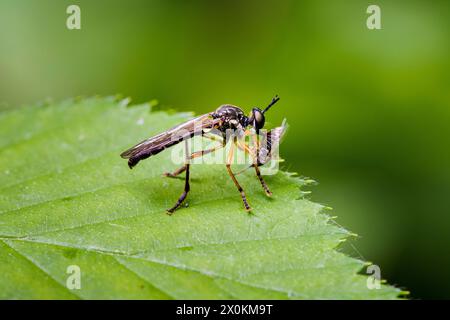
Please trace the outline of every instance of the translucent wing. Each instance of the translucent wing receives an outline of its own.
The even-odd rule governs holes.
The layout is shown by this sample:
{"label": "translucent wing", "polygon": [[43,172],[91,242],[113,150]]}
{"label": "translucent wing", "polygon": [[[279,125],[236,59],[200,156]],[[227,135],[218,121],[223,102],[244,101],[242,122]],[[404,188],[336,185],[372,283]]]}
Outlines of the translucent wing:
{"label": "translucent wing", "polygon": [[211,114],[204,114],[174,127],[153,137],[152,137],[141,142],[129,149],[125,151],[120,155],[122,158],[129,159],[128,164],[130,168],[134,167],[139,161],[159,153],[165,149],[170,147],[184,140],[191,138],[196,135],[202,134],[204,129],[211,129],[218,125],[220,119],[213,119]]}
{"label": "translucent wing", "polygon": [[258,166],[266,163],[274,158],[275,154],[278,150],[279,145],[286,132],[288,127],[286,121],[287,120],[283,120],[282,125],[273,129],[269,130],[264,137],[259,149],[258,160]]}
{"label": "translucent wing", "polygon": [[[279,127],[274,128],[268,131],[263,133],[263,137],[261,142],[259,143],[257,163],[258,167],[263,165],[267,163],[271,160],[276,160],[278,155],[278,147],[286,133],[288,126],[285,119],[283,120],[282,125]],[[252,165],[243,169],[235,174],[236,175],[240,174],[253,167],[254,167],[253,163]],[[252,154],[255,154],[255,149],[253,146],[251,149]]]}

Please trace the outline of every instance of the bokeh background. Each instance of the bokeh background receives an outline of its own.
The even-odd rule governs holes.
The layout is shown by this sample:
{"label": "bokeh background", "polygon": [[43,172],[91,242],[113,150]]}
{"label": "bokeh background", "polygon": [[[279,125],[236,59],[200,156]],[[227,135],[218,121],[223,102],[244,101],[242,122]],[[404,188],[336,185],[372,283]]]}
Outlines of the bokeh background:
{"label": "bokeh background", "polygon": [[[412,292],[413,298],[450,298],[450,32],[450,1],[356,1],[350,0],[328,1],[262,1],[126,0],[67,1],[59,0],[0,0],[0,109],[14,108],[50,99],[57,100],[73,96],[110,95],[119,93],[132,98],[135,103],[158,99],[162,107],[202,113],[214,110],[219,104],[232,103],[247,108],[266,105],[274,94],[280,94],[282,101],[267,114],[273,126],[287,118],[291,128],[281,148],[286,168],[317,180],[320,184],[313,189],[312,199],[332,207],[339,223],[360,235],[341,249],[380,265],[383,278]],[[81,6],[82,30],[68,30],[66,8],[70,3]],[[366,9],[371,3],[381,6],[382,30],[368,30]]]}

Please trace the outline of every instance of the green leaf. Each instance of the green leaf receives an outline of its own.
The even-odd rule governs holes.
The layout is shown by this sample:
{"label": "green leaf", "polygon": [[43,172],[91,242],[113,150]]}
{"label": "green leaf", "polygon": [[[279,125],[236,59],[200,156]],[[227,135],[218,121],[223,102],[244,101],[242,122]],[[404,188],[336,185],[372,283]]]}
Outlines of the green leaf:
{"label": "green leaf", "polygon": [[[266,198],[251,169],[238,176],[255,211],[251,215],[244,211],[239,195],[223,165],[193,165],[191,189],[188,199],[189,207],[180,209],[172,217],[164,213],[174,203],[183,189],[183,180],[163,178],[161,173],[176,169],[167,151],[140,163],[135,169],[129,170],[125,161],[119,157],[120,152],[141,140],[162,131],[191,117],[188,113],[149,112],[148,105],[128,107],[126,101],[118,101],[114,98],[91,98],[84,100],[68,100],[58,104],[35,106],[0,113],[0,298],[15,299],[35,298],[82,299],[136,298],[141,299],[245,299],[249,298],[280,299],[350,299],[395,298],[401,293],[398,289],[383,284],[379,290],[368,290],[367,275],[357,273],[367,264],[338,252],[336,248],[350,233],[334,223],[323,211],[325,207],[305,199],[300,190],[309,182],[285,172],[265,177],[274,194],[273,198]],[[69,276],[66,269],[72,265],[80,266],[81,274],[81,289],[67,289],[66,282]]]}

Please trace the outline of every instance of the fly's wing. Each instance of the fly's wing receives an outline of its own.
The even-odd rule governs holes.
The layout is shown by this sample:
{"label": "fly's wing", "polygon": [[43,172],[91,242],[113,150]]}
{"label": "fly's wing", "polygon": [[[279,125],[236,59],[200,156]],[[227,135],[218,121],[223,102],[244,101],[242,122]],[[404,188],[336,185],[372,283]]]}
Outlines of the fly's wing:
{"label": "fly's wing", "polygon": [[164,132],[143,141],[129,149],[123,152],[120,156],[125,159],[129,159],[128,164],[130,168],[133,168],[139,161],[159,153],[165,149],[177,144],[182,141],[190,138],[196,135],[202,134],[204,129],[210,129],[215,127],[219,123],[220,119],[213,119],[210,114],[204,114],[174,127]]}
{"label": "fly's wing", "polygon": [[[282,126],[274,128],[264,133],[262,140],[259,144],[258,151],[258,156],[257,163],[258,167],[263,165],[267,163],[271,160],[276,160],[275,156],[279,146],[282,140],[286,133],[288,126],[285,119],[284,121],[283,119]],[[251,165],[234,174],[236,175],[240,174],[253,167],[254,167],[254,164]],[[253,146],[252,151],[254,155],[255,149]]]}
{"label": "fly's wing", "polygon": [[275,158],[275,153],[276,153],[281,142],[286,132],[288,127],[286,121],[287,120],[283,120],[282,125],[273,129],[269,130],[264,137],[259,149],[258,158],[258,166],[263,165],[270,161],[270,160]]}

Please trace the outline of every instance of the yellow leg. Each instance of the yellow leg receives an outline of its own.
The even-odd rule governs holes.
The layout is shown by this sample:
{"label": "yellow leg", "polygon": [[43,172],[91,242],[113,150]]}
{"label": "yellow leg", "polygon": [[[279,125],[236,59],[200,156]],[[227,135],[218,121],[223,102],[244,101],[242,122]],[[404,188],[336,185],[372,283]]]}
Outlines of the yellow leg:
{"label": "yellow leg", "polygon": [[231,144],[230,151],[228,155],[228,160],[226,166],[228,173],[233,181],[238,190],[240,194],[246,211],[248,212],[252,210],[247,201],[245,193],[243,189],[240,185],[236,178],[231,169],[231,164],[234,154],[234,152],[235,144]]}
{"label": "yellow leg", "polygon": [[[241,141],[237,142],[239,148],[243,150],[252,156],[253,164],[252,166],[254,167],[256,175],[259,180],[261,185],[264,190],[266,195],[270,197],[272,196],[272,192],[269,189],[260,172],[257,161],[257,158],[247,145]],[[258,144],[258,141],[254,142]]]}
{"label": "yellow leg", "polygon": [[[216,151],[224,147],[223,143],[222,145],[217,146],[210,149],[193,152],[188,159],[191,160],[195,158],[200,157],[205,155]],[[172,173],[168,172],[163,173],[164,176],[173,178],[186,171],[186,165],[183,165],[183,166],[176,170]]]}

